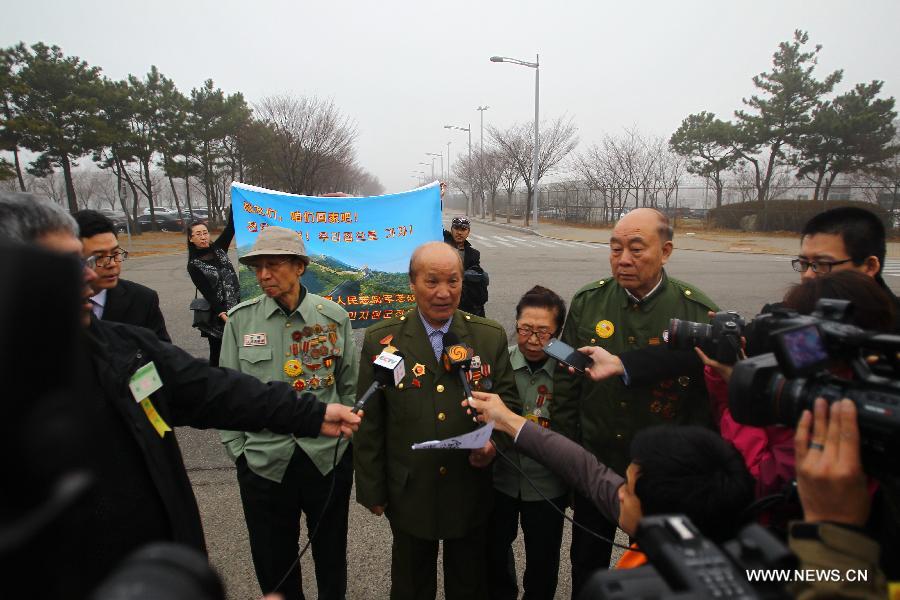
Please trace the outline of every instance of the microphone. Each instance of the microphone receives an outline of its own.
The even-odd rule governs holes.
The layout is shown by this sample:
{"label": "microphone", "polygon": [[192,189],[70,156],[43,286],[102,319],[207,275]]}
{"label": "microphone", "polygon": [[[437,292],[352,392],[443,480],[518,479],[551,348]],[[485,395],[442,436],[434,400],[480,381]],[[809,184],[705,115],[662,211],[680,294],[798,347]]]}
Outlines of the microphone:
{"label": "microphone", "polygon": [[384,350],[375,358],[373,363],[374,375],[374,381],[364,393],[356,402],[351,410],[352,413],[358,413],[369,399],[376,393],[386,387],[395,387],[405,377],[405,364],[401,353],[391,353]]}
{"label": "microphone", "polygon": [[455,333],[448,331],[443,337],[444,347],[442,357],[445,371],[452,373],[456,372],[459,376],[464,393],[465,398],[473,416],[473,421],[477,423],[477,414],[474,408],[471,407],[472,393],[471,387],[465,372],[469,370],[474,351],[469,347],[461,343],[458,337]]}

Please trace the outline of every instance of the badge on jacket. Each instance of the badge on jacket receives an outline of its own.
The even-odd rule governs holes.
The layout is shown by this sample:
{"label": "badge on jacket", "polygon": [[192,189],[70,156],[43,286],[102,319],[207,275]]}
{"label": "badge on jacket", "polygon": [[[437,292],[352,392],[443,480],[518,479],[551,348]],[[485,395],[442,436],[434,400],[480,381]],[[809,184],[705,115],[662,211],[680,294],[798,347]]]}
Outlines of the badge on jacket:
{"label": "badge on jacket", "polygon": [[243,346],[246,347],[259,346],[263,346],[267,345],[267,333],[252,333],[244,335],[243,340]]}

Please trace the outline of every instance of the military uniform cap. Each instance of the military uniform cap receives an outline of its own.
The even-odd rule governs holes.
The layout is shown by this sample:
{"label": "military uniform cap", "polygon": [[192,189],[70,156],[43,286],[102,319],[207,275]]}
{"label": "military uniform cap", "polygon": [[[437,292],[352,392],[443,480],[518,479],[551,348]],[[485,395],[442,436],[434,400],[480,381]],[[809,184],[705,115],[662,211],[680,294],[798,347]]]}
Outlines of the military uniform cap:
{"label": "military uniform cap", "polygon": [[260,256],[275,256],[282,255],[299,257],[307,266],[310,261],[305,252],[305,246],[301,235],[296,232],[286,228],[274,226],[269,226],[260,232],[250,251],[238,259],[240,263],[247,265],[251,264],[253,258]]}

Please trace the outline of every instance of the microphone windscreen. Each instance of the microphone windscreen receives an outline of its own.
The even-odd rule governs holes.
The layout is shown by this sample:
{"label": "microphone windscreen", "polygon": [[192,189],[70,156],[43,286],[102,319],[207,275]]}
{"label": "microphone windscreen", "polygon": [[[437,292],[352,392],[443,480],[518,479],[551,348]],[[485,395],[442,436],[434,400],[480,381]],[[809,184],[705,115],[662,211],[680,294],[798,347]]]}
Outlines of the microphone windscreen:
{"label": "microphone windscreen", "polygon": [[[405,367],[401,367],[403,360],[403,354],[399,352],[391,353],[402,360],[394,369],[387,368],[377,363],[373,363],[374,375],[374,380],[382,385],[392,387],[396,384],[395,377],[395,372],[398,368],[403,370],[396,376],[400,376],[405,373]],[[378,358],[376,357],[376,362]]]}
{"label": "microphone windscreen", "polygon": [[392,371],[384,368],[380,368],[376,367],[374,370],[374,380],[383,385],[389,385],[393,383],[393,378]]}
{"label": "microphone windscreen", "polygon": [[443,337],[443,344],[444,348],[458,344],[460,340],[457,334],[449,330]]}

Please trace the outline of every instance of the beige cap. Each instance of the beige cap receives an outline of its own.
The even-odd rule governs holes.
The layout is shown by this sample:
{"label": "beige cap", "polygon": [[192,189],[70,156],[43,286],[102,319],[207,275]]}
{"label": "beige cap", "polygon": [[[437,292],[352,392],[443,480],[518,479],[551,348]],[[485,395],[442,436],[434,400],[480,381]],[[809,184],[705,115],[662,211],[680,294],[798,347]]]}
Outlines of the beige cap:
{"label": "beige cap", "polygon": [[307,266],[309,263],[309,259],[305,252],[305,246],[301,234],[286,228],[274,226],[269,226],[261,231],[251,249],[248,253],[239,258],[239,262],[248,266],[254,257],[261,256],[290,255],[300,257]]}

